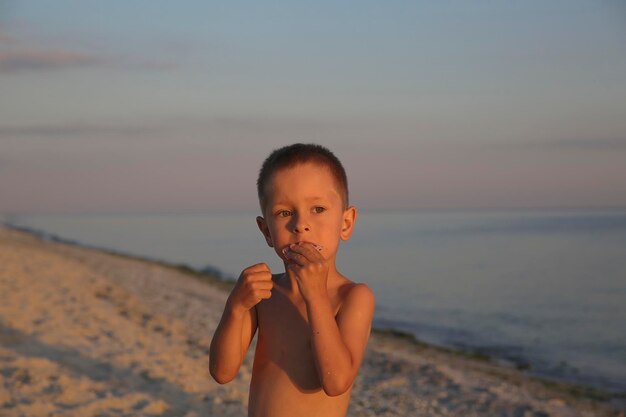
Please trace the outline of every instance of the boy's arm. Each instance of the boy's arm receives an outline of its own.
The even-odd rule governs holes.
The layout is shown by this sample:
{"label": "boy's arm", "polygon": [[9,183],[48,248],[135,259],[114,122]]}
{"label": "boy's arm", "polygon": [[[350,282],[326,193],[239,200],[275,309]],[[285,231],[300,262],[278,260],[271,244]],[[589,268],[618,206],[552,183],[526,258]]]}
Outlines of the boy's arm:
{"label": "boy's arm", "polygon": [[350,289],[336,318],[333,315],[332,305],[328,296],[311,299],[307,304],[307,310],[312,337],[312,345],[320,380],[325,392],[331,396],[342,395],[352,386],[358,372],[369,336],[374,309],[374,297],[372,292],[365,284],[359,284]]}
{"label": "boy's arm", "polygon": [[336,318],[327,291],[328,261],[309,244],[290,245],[289,257],[290,262],[287,267],[287,273],[295,277],[306,304],[312,340],[312,346],[319,377],[325,392],[331,396],[341,395],[351,387],[357,374],[369,336],[375,303],[372,291],[365,284],[353,285],[343,301],[342,306]]}
{"label": "boy's arm", "polygon": [[210,373],[218,383],[223,384],[234,379],[241,365],[257,327],[257,316],[255,306],[263,299],[270,298],[273,284],[270,270],[266,264],[256,264],[244,270],[228,299],[222,317],[211,342],[209,365]]}

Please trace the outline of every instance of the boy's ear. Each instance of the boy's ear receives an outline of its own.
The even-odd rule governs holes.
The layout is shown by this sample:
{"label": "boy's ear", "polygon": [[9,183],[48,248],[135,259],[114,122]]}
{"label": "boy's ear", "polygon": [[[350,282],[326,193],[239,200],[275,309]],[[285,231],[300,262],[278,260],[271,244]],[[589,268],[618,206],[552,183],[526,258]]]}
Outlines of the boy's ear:
{"label": "boy's ear", "polygon": [[343,216],[342,223],[342,227],[340,235],[341,240],[345,241],[349,240],[352,234],[354,226],[357,216],[357,210],[355,206],[350,206],[344,211]]}
{"label": "boy's ear", "polygon": [[269,229],[266,222],[264,218],[260,216],[257,216],[256,219],[257,224],[265,239],[269,247],[273,247],[273,244],[271,236],[269,232]]}

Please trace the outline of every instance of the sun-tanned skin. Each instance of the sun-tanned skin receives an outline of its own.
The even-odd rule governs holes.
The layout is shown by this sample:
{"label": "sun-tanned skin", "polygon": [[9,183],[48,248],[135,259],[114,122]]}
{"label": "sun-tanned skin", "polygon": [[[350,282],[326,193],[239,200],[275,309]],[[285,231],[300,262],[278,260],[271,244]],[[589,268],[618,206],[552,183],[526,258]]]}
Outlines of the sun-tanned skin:
{"label": "sun-tanned skin", "polygon": [[374,296],[366,285],[354,283],[338,272],[335,263],[339,242],[350,238],[356,218],[356,208],[345,208],[333,176],[325,166],[313,163],[302,163],[274,172],[266,188],[267,203],[262,217],[257,217],[257,223],[267,242],[284,262],[286,273],[273,275],[265,263],[256,264],[243,271],[226,304],[225,310],[211,345],[210,372],[219,383],[226,383],[235,377],[256,330],[258,335],[250,389],[248,416],[256,417],[307,416],[345,416],[354,380],[361,362],[369,335],[374,308]]}

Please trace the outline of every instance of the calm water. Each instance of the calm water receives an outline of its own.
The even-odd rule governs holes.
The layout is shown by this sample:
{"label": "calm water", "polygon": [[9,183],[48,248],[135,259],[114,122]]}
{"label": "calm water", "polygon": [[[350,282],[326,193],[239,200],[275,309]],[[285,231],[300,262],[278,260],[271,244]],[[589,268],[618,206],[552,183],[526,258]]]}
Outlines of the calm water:
{"label": "calm water", "polygon": [[[376,326],[394,328],[414,333],[418,338],[432,343],[486,353],[507,362],[530,367],[530,372],[616,391],[626,391],[626,215],[625,211],[428,212],[381,212],[361,213],[353,238],[341,248],[338,266],[348,277],[370,284],[377,296]],[[35,228],[88,244],[201,268],[211,264],[235,278],[245,266],[264,261],[275,271],[281,270],[281,263],[271,249],[267,248],[255,225],[255,214],[214,214],[191,215],[99,215],[69,216],[33,215],[4,218],[14,224]]]}

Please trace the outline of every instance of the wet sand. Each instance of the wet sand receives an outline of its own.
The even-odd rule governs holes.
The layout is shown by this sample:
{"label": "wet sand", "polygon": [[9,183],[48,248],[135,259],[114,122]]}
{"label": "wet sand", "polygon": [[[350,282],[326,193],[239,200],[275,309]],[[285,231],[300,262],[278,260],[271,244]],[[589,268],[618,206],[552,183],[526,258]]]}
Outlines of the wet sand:
{"label": "wet sand", "polygon": [[[245,416],[252,357],[248,356],[237,378],[226,386],[215,383],[208,374],[208,353],[211,337],[218,322],[228,293],[222,284],[163,264],[117,255],[79,246],[43,240],[35,236],[0,226],[0,416]],[[609,398],[603,393],[564,384],[547,383],[527,376],[520,371],[418,343],[395,333],[376,331],[372,335],[364,361],[354,389],[348,416],[501,416],[526,417],[625,416],[624,399]]]}

